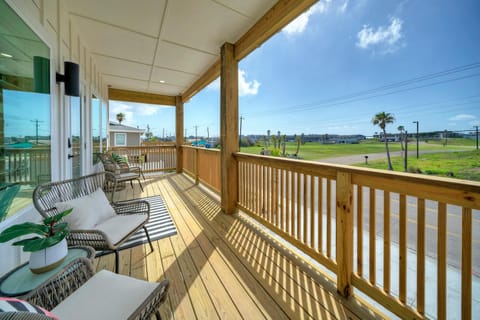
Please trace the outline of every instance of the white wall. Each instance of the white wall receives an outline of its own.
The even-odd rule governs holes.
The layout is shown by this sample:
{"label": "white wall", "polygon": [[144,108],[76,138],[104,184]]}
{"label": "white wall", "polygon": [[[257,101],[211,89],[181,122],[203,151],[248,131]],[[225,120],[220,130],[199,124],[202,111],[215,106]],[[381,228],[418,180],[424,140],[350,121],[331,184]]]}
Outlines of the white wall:
{"label": "white wall", "polygon": [[[68,107],[68,99],[64,99],[63,88],[55,83],[55,72],[63,73],[63,61],[71,61],[79,64],[82,93],[86,98],[82,97],[82,109],[86,110],[82,122],[85,146],[83,160],[84,173],[92,172],[91,161],[91,118],[90,105],[92,92],[104,103],[108,102],[107,96],[108,88],[104,85],[93,56],[89,52],[88,47],[84,41],[80,30],[76,28],[69,16],[65,1],[59,0],[5,0],[13,9],[50,48],[51,52],[51,75],[52,117],[51,121],[52,137],[52,180],[60,180],[68,177],[67,149],[65,138],[69,129],[69,125],[65,120],[69,114],[65,111]],[[8,244],[0,244],[0,276],[28,258],[28,254],[24,254],[18,247],[13,247]],[[0,231],[10,225],[26,221],[39,221],[41,216],[31,205],[14,216],[0,224]]]}

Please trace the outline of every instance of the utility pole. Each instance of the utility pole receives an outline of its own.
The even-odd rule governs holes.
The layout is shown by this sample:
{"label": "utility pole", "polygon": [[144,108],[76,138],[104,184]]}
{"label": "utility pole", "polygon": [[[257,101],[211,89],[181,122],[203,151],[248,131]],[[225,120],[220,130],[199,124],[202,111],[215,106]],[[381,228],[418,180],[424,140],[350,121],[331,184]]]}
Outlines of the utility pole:
{"label": "utility pole", "polygon": [[413,123],[416,123],[416,157],[418,160],[419,156],[419,121],[413,121]]}
{"label": "utility pole", "polygon": [[198,125],[196,125],[194,126],[195,130],[195,144],[198,148],[198,138],[197,133]]}
{"label": "utility pole", "polygon": [[404,159],[404,171],[407,172],[408,172],[408,131],[405,131],[405,135],[404,152],[405,150]]}
{"label": "utility pole", "polygon": [[239,140],[239,151],[241,148],[241,144],[242,128],[242,123],[245,118],[242,116],[241,115],[240,120],[239,135],[240,133]]}
{"label": "utility pole", "polygon": [[163,128],[162,131],[162,141],[165,141],[165,128]]}
{"label": "utility pole", "polygon": [[209,140],[209,127],[207,127],[207,143]]}
{"label": "utility pole", "polygon": [[36,143],[38,146],[38,135],[39,137],[38,131],[39,127],[39,123],[43,123],[45,121],[40,121],[37,119],[33,120],[30,121],[33,122],[36,124]]}
{"label": "utility pole", "polygon": [[185,140],[187,140],[187,129],[185,129]]}
{"label": "utility pole", "polygon": [[445,146],[447,146],[448,140],[448,133],[447,129],[444,130],[445,134]]}
{"label": "utility pole", "polygon": [[476,149],[479,150],[479,126],[474,126],[476,129]]}

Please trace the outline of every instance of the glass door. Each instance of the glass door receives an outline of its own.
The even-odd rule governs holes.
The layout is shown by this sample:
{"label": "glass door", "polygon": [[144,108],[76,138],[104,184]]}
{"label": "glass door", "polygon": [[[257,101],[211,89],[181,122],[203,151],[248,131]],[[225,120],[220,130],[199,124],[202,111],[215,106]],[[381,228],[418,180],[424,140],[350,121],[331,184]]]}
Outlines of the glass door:
{"label": "glass door", "polygon": [[68,139],[68,157],[70,160],[71,170],[71,174],[72,178],[80,177],[82,173],[81,162],[81,139],[82,141],[81,132],[81,97],[76,97],[72,96],[70,106],[71,104],[70,117],[70,136]]}

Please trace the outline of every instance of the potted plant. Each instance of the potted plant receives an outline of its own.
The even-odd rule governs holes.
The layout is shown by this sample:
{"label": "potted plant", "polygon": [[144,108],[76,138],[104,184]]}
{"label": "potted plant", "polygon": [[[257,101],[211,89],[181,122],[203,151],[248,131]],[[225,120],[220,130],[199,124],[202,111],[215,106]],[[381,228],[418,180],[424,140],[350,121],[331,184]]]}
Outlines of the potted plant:
{"label": "potted plant", "polygon": [[15,242],[11,245],[23,246],[23,251],[27,252],[31,252],[29,263],[29,267],[33,273],[41,273],[46,272],[60,265],[68,253],[66,238],[69,233],[67,222],[60,222],[62,218],[71,213],[72,209],[70,209],[44,219],[38,224],[30,222],[26,222],[21,224],[11,226],[0,233],[0,244],[19,237],[31,234],[35,234],[35,236]]}

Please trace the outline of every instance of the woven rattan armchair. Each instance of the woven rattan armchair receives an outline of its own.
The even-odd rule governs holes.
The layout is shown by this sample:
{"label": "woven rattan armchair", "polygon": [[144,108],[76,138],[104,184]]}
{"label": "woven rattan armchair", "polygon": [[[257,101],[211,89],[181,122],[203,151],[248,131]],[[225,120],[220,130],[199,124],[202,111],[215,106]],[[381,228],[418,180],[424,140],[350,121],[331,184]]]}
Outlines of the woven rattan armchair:
{"label": "woven rattan armchair", "polygon": [[[166,279],[158,283],[154,283],[141,280],[103,270],[95,274],[90,260],[85,258],[79,258],[63,268],[56,277],[24,297],[29,302],[42,307],[50,311],[61,319],[113,319],[117,320],[126,319],[150,319],[151,315],[155,314],[156,318],[160,319],[159,307],[166,300],[169,283]],[[11,319],[30,319],[34,320],[51,319],[44,316],[36,318],[7,318]]]}
{"label": "woven rattan armchair", "polygon": [[[152,252],[153,248],[146,225],[150,215],[150,206],[148,202],[143,200],[130,200],[111,204],[116,214],[105,222],[110,223],[114,223],[119,226],[113,230],[105,230],[101,224],[92,229],[84,230],[86,229],[79,230],[71,229],[67,241],[69,245],[73,245],[90,246],[97,250],[104,250],[115,252],[115,269],[118,273],[119,257],[118,250],[121,245],[140,229],[143,227]],[[84,176],[78,178],[44,184],[37,186],[33,193],[33,203],[35,207],[43,217],[48,217],[59,213],[56,207],[57,203],[76,199],[91,194],[104,186],[105,180],[105,173],[101,172]]]}
{"label": "woven rattan armchair", "polygon": [[115,192],[120,183],[130,182],[131,186],[133,190],[133,180],[138,181],[140,187],[143,192],[143,187],[140,180],[140,176],[142,175],[144,179],[143,173],[140,167],[131,167],[128,163],[124,162],[118,162],[113,159],[111,155],[105,154],[100,154],[99,157],[103,165],[105,172],[108,173],[106,177],[107,181],[114,186],[108,189],[112,189],[111,200],[113,202]]}

